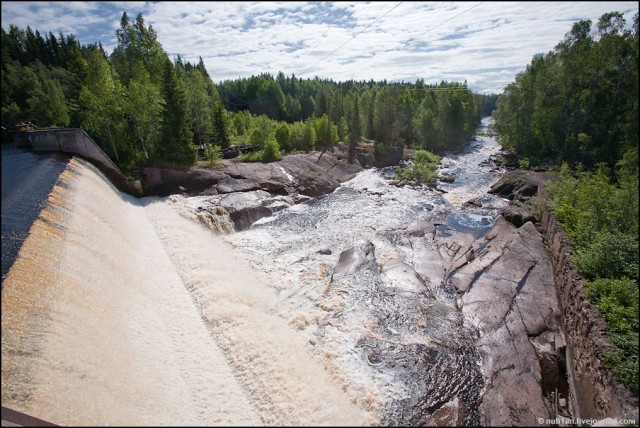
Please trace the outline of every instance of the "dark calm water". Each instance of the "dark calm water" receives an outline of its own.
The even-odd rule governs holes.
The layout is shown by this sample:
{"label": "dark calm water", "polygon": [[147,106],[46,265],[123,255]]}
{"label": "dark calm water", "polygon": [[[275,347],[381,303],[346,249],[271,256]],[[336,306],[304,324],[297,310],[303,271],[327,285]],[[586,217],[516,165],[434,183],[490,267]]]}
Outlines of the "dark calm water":
{"label": "dark calm water", "polygon": [[3,280],[16,258],[22,244],[28,235],[30,227],[39,214],[60,174],[68,163],[69,156],[61,153],[35,153],[31,150],[15,148],[12,144],[2,144],[1,160],[1,258],[2,280]]}

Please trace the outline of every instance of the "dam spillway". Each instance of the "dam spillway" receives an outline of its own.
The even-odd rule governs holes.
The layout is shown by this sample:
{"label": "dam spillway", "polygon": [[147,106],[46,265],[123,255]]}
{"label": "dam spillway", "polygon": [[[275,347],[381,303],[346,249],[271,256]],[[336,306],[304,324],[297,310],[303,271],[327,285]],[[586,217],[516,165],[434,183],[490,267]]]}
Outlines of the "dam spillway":
{"label": "dam spillway", "polygon": [[[368,420],[367,412],[352,404],[323,368],[323,362],[307,352],[303,341],[286,323],[269,313],[276,296],[263,280],[232,256],[217,238],[181,216],[157,198],[138,199],[118,191],[95,167],[75,157],[62,173],[38,219],[33,224],[17,258],[2,284],[2,400],[4,406],[60,425],[165,425],[177,422],[188,425],[228,425],[348,423],[359,426]],[[187,266],[175,264],[190,247],[218,269],[210,269],[196,278],[185,278]],[[198,308],[191,293],[204,295]]]}
{"label": "dam spillway", "polygon": [[1,271],[3,280],[14,261],[22,244],[27,237],[29,229],[45,204],[46,200],[61,173],[65,168],[70,156],[59,153],[36,153],[32,151],[18,148],[13,145],[2,144],[1,163],[2,188],[1,194],[2,220],[1,224],[2,232],[2,267]]}

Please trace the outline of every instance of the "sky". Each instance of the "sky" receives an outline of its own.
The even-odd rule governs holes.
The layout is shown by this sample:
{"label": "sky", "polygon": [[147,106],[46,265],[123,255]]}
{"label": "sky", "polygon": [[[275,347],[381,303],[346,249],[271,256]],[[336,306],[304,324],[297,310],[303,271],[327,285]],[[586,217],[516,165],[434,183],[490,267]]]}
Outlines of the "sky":
{"label": "sky", "polygon": [[592,29],[604,12],[618,11],[623,13],[629,29],[638,10],[638,2],[525,2],[493,2],[489,1],[453,2],[378,1],[370,2],[186,2],[39,2],[1,1],[1,23],[6,32],[11,23],[24,30],[28,26],[42,34],[74,34],[83,45],[100,41],[109,54],[113,51],[122,13],[126,11],[132,21],[141,12],[147,25],[153,27],[164,50],[174,59],[177,55],[195,64],[201,57],[214,82],[248,77],[264,73],[292,75],[303,78],[331,79],[337,82],[351,80],[401,81],[412,82],[421,77],[428,85],[443,81],[467,82],[470,89],[478,93],[499,93],[522,72],[535,54],[550,52],[578,20],[592,20]]}

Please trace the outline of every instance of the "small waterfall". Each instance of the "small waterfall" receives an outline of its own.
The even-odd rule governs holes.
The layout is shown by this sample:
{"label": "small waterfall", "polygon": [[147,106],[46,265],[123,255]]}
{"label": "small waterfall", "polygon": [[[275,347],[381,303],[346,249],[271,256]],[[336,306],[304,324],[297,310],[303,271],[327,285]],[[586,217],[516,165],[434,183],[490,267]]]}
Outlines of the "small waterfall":
{"label": "small waterfall", "polygon": [[210,204],[199,204],[200,199],[208,199],[210,198],[196,197],[185,198],[183,195],[170,195],[168,199],[179,213],[186,218],[200,223],[217,235],[224,235],[236,232],[234,224],[225,208],[221,206],[216,206],[204,208]]}
{"label": "small waterfall", "polygon": [[228,253],[228,249],[202,227],[180,216],[167,199],[149,198],[138,200],[118,191],[91,165],[74,157],[60,177],[40,215],[33,226],[2,286],[2,405],[60,425],[231,425],[342,423],[357,425],[367,421],[365,412],[351,403],[320,362],[306,351],[304,338],[270,311],[276,294]]}

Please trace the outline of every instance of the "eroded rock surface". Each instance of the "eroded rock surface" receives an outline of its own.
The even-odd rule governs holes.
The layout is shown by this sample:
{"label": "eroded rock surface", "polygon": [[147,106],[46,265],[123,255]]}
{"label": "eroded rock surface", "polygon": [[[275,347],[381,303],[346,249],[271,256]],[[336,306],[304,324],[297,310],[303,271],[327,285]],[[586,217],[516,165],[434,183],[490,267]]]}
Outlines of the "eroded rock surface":
{"label": "eroded rock surface", "polygon": [[526,199],[536,194],[541,183],[547,180],[551,177],[551,173],[547,172],[541,172],[522,170],[518,169],[509,171],[502,176],[495,184],[491,186],[489,193],[495,194],[512,199]]}
{"label": "eroded rock surface", "polygon": [[[198,208],[200,221],[209,226],[217,233],[226,229],[218,227],[220,221],[219,216],[229,216],[233,222],[236,231],[244,230],[257,220],[289,206],[334,191],[341,183],[350,179],[364,168],[358,163],[349,163],[340,151],[335,152],[298,154],[286,156],[280,161],[266,164],[260,163],[235,163],[217,170],[202,168],[145,168],[146,189],[144,194],[163,196],[179,193],[189,195],[212,196]],[[217,210],[218,206],[225,211]]]}
{"label": "eroded rock surface", "polygon": [[285,156],[282,160],[268,164],[258,163],[234,163],[223,168],[214,170],[200,167],[184,168],[164,168],[146,167],[143,172],[146,180],[145,195],[165,196],[176,193],[185,193],[190,195],[213,194],[263,190],[274,194],[285,195],[299,194],[313,197],[328,193],[336,189],[341,183],[350,179],[364,168],[358,163],[349,163],[341,152],[337,151],[335,153],[327,152],[321,155],[315,152]]}
{"label": "eroded rock surface", "polygon": [[[559,393],[566,400],[565,337],[555,318],[559,315],[550,261],[541,236],[530,221],[519,228],[499,216],[490,231],[478,241],[466,233],[441,233],[441,218],[437,215],[430,219],[416,220],[407,227],[385,232],[382,242],[368,242],[343,251],[335,265],[326,296],[332,308],[339,310],[331,319],[331,325],[368,325],[369,329],[358,334],[354,347],[360,358],[378,376],[385,376],[402,383],[408,398],[398,397],[389,404],[382,423],[416,426],[457,426],[461,425],[536,426],[539,418],[555,418],[553,394]],[[325,332],[318,341],[329,340]]]}
{"label": "eroded rock surface", "polygon": [[[555,318],[559,314],[550,261],[539,234],[530,221],[518,229],[500,216],[490,233],[479,242],[480,248],[474,259],[463,266],[452,275],[451,281],[461,295],[458,301],[466,323],[476,329],[479,335],[476,345],[483,359],[482,371],[487,382],[480,409],[487,425],[535,425],[541,416],[551,414],[544,397],[556,389],[542,385],[560,382],[559,374],[566,369],[557,365],[564,361],[564,337]],[[553,377],[546,380],[542,376]]]}

